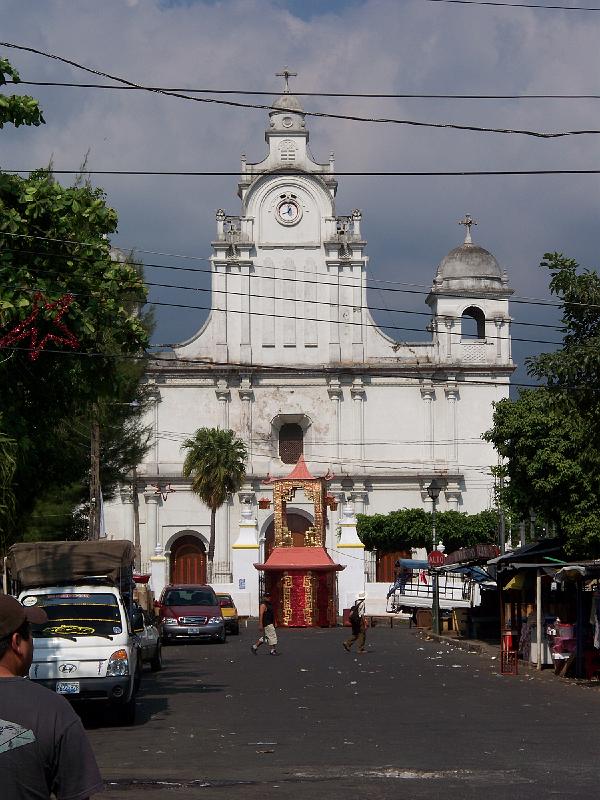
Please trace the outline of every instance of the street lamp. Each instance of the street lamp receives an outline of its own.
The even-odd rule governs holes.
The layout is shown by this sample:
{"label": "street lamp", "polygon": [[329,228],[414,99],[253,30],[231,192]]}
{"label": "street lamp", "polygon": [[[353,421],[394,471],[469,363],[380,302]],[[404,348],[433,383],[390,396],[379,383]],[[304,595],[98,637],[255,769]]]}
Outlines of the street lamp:
{"label": "street lamp", "polygon": [[442,487],[441,483],[439,482],[437,478],[434,478],[427,488],[427,493],[432,501],[432,549],[435,549],[436,545],[436,532],[435,523],[436,503],[439,497]]}
{"label": "street lamp", "polygon": [[[438,568],[431,566],[432,580],[432,629],[434,634],[440,635],[440,617]],[[435,477],[427,488],[427,493],[432,501],[432,551],[436,549],[436,533],[435,522],[436,504],[442,487],[440,482]]]}

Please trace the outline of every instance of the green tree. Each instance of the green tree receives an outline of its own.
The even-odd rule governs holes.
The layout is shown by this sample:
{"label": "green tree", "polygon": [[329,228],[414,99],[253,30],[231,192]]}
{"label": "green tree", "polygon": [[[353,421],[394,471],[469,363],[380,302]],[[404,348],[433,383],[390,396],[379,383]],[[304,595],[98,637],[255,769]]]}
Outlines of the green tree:
{"label": "green tree", "polygon": [[[48,170],[39,170],[26,178],[0,173],[0,340],[4,341],[0,363],[0,408],[3,414],[3,428],[14,442],[12,486],[14,510],[9,523],[5,514],[4,545],[17,538],[35,538],[54,526],[48,535],[76,536],[85,510],[89,467],[91,413],[97,407],[101,431],[101,475],[106,495],[141,459],[149,438],[140,421],[144,406],[144,392],[140,385],[152,319],[141,310],[147,296],[141,267],[133,258],[110,247],[109,236],[116,231],[117,218],[101,189],[92,187],[83,170],[72,187],[62,187]],[[29,97],[0,95],[0,129],[5,123],[39,125],[44,121],[36,101]],[[19,76],[7,61],[0,59],[0,84]]]}
{"label": "green tree", "polygon": [[[5,434],[0,427],[0,546],[3,545],[7,527],[12,519],[14,512],[15,498],[14,500],[13,483],[14,475],[16,467],[16,443]],[[0,416],[0,425],[3,420]]]}
{"label": "green tree", "polygon": [[551,273],[550,291],[559,298],[562,308],[563,344],[556,351],[528,359],[528,373],[544,383],[540,388],[521,392],[517,400],[503,400],[495,406],[493,428],[484,435],[505,459],[504,467],[507,478],[503,495],[508,506],[522,519],[532,511],[554,525],[558,534],[563,538],[567,552],[578,557],[600,556],[600,513],[597,509],[600,490],[600,277],[595,270],[581,270],[576,262],[557,253],[548,253],[540,265]]}
{"label": "green tree", "polygon": [[193,438],[187,439],[181,447],[187,451],[183,467],[183,476],[191,479],[191,489],[211,511],[210,539],[207,560],[208,581],[212,580],[215,540],[216,513],[226,500],[228,495],[239,490],[245,478],[246,470],[247,451],[243,442],[230,430],[203,427],[197,430]]}
{"label": "green tree", "polygon": [[[37,100],[25,95],[8,95],[0,94],[0,130],[6,124],[12,124],[17,127],[21,125],[29,125],[38,126],[45,123]],[[0,86],[7,85],[7,77],[14,83],[20,83],[19,73],[13,68],[8,60],[0,57]]]}
{"label": "green tree", "polygon": [[[556,351],[542,354],[527,361],[529,374],[545,382],[548,387],[562,403],[568,401],[583,412],[590,411],[594,420],[597,416],[597,408],[600,401],[600,276],[596,270],[587,269],[581,270],[577,262],[558,253],[546,253],[541,264],[542,268],[549,270],[551,277],[549,285],[550,291],[559,298],[562,308],[563,344]],[[597,435],[599,428],[595,425],[593,433]]]}
{"label": "green tree", "polygon": [[[432,514],[422,509],[402,509],[385,514],[365,515],[357,514],[359,537],[367,549],[383,552],[393,552],[398,550],[425,547],[430,551],[432,540]],[[451,510],[436,513],[436,535],[445,544],[447,552],[476,544],[496,542],[498,517],[496,511],[485,511],[473,515]]]}
{"label": "green tree", "polygon": [[[108,237],[117,227],[116,213],[106,205],[104,192],[89,185],[62,187],[48,171],[39,171],[26,178],[0,174],[0,337],[19,330],[24,324],[31,334],[5,349],[0,369],[0,401],[6,429],[19,444],[15,477],[17,520],[23,528],[23,518],[33,511],[36,499],[58,487],[87,482],[85,458],[73,458],[74,453],[89,454],[89,445],[80,429],[89,421],[93,405],[107,406],[106,418],[139,417],[140,408],[119,416],[114,409],[137,398],[149,334],[148,320],[139,312],[147,294],[140,268],[130,259],[112,259]],[[75,351],[61,340],[49,342],[32,361],[32,335],[41,340],[47,335],[62,334],[56,323],[57,310],[54,304],[67,296],[72,299],[60,321],[77,339]]]}

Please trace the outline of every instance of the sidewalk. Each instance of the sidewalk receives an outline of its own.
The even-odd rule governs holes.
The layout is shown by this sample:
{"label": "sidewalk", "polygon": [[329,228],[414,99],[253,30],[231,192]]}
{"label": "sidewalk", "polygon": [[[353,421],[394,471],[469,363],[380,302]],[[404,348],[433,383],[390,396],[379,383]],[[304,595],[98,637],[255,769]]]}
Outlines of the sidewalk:
{"label": "sidewalk", "polygon": [[[500,643],[493,644],[484,641],[459,638],[452,634],[434,634],[430,629],[420,628],[414,628],[410,631],[416,636],[423,639],[450,645],[459,649],[486,657],[491,661],[497,662],[497,672],[500,668]],[[544,680],[549,680],[575,686],[600,689],[600,680],[579,679],[570,677],[561,677],[555,674],[552,667],[547,666],[539,671],[535,664],[519,660],[518,667],[519,674],[524,674]],[[506,678],[514,677],[507,673]]]}

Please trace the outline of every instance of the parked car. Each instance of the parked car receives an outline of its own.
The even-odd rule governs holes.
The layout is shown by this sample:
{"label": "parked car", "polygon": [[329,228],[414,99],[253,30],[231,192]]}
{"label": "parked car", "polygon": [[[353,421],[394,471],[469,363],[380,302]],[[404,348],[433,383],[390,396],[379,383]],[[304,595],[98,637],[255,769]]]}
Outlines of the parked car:
{"label": "parked car", "polygon": [[223,616],[227,633],[235,635],[239,635],[239,621],[237,609],[233,600],[230,594],[221,593],[217,593],[217,597]]}
{"label": "parked car", "polygon": [[160,634],[158,629],[148,612],[138,607],[134,609],[134,628],[139,640],[143,664],[149,664],[153,672],[162,670],[162,646]]}
{"label": "parked car", "polygon": [[205,585],[195,585],[182,584],[166,586],[157,605],[159,617],[159,629],[162,643],[167,644],[176,640],[211,639],[222,643],[226,641],[225,623],[219,602],[212,587]]}

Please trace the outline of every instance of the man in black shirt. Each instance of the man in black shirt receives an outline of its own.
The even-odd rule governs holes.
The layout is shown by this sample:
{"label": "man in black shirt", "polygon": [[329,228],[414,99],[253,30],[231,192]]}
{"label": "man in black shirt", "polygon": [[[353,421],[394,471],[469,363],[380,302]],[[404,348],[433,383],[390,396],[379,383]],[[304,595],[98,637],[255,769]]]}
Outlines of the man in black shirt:
{"label": "man in black shirt", "polygon": [[251,648],[252,652],[256,655],[259,647],[266,642],[270,647],[270,655],[279,655],[276,648],[278,641],[275,626],[275,616],[271,600],[271,595],[266,593],[260,606],[259,613],[259,626],[263,634]]}
{"label": "man in black shirt", "polygon": [[0,783],[2,800],[50,800],[52,792],[58,800],[85,800],[91,795],[102,790],[103,784],[92,750],[81,722],[66,699],[27,679],[33,656],[33,642],[29,623],[40,624],[48,620],[44,610],[35,606],[23,607],[15,598],[0,594]]}
{"label": "man in black shirt", "polygon": [[365,608],[364,604],[365,600],[365,593],[360,593],[357,599],[351,608],[349,618],[352,629],[352,635],[342,643],[344,648],[349,653],[354,642],[358,641],[358,653],[366,653],[365,643],[366,641],[366,629]]}

